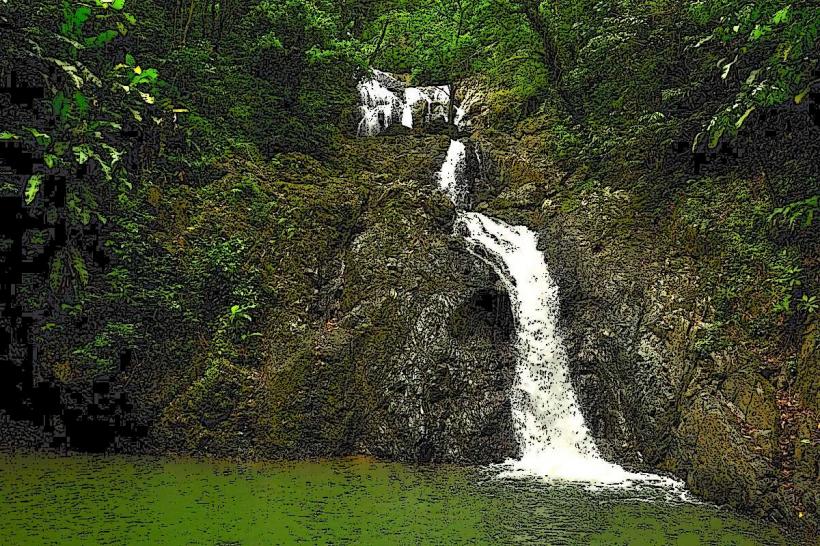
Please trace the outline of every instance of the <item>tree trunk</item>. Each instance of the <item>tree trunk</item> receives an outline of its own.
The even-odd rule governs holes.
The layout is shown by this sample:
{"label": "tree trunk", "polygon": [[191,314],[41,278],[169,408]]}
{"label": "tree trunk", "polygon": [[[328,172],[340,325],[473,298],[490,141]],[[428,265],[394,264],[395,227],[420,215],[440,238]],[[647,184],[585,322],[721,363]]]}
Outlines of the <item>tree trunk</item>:
{"label": "tree trunk", "polygon": [[389,24],[389,20],[385,19],[380,35],[379,39],[375,48],[368,61],[368,66],[372,68],[374,61],[378,58]]}
{"label": "tree trunk", "polygon": [[191,2],[188,14],[186,23],[183,31],[182,38],[182,45],[185,46],[187,41],[187,37],[195,10],[196,0],[191,0]]}

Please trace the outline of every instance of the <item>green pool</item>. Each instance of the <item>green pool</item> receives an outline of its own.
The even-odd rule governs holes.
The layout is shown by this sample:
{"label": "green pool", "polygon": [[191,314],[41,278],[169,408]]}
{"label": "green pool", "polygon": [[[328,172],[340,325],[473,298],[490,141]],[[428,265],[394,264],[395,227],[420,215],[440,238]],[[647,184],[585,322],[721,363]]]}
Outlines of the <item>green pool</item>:
{"label": "green pool", "polygon": [[762,526],[710,506],[665,502],[652,492],[590,492],[578,487],[558,487],[530,481],[495,479],[485,470],[438,466],[419,467],[358,460],[319,462],[247,464],[209,461],[93,456],[0,455],[0,545],[35,544],[370,544],[645,544],[714,545],[795,544],[776,529]]}

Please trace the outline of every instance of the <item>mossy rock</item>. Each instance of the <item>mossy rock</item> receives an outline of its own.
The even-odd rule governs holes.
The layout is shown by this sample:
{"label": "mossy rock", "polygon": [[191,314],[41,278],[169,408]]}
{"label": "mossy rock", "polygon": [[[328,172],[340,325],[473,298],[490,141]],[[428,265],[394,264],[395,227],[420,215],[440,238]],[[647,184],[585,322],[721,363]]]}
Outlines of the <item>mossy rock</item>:
{"label": "mossy rock", "polygon": [[756,507],[764,514],[770,503],[764,500],[764,493],[769,487],[768,483],[774,479],[773,470],[763,457],[755,453],[744,439],[734,415],[716,399],[708,395],[703,395],[696,398],[690,408],[682,413],[682,420],[678,430],[678,441],[675,456],[679,461],[678,468],[686,470],[686,483],[694,494],[721,504],[726,504],[738,508]]}
{"label": "mossy rock", "polygon": [[820,321],[815,320],[807,326],[797,363],[797,369],[796,390],[804,404],[817,414],[820,414]]}
{"label": "mossy rock", "polygon": [[774,388],[771,383],[757,373],[749,372],[740,372],[731,375],[721,386],[721,390],[726,396],[741,413],[743,419],[753,429],[752,434],[758,443],[764,450],[764,454],[769,458],[773,457],[777,446],[777,442],[779,419],[779,412],[776,404]]}
{"label": "mossy rock", "polygon": [[261,392],[252,374],[223,359],[215,359],[210,362],[204,374],[173,402],[166,409],[152,432],[154,442],[173,451],[181,450],[216,455],[250,451],[252,438],[256,435],[254,430],[257,401]]}

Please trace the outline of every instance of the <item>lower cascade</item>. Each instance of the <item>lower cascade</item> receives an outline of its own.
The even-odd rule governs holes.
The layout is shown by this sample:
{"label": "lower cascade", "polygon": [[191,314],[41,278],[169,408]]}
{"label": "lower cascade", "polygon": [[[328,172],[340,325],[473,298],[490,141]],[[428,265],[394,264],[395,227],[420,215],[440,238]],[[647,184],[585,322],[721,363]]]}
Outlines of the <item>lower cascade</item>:
{"label": "lower cascade", "polygon": [[618,466],[607,462],[601,458],[586,426],[569,380],[566,354],[561,340],[556,331],[558,304],[557,286],[550,277],[542,253],[538,251],[536,234],[522,226],[511,226],[476,212],[462,212],[458,222],[472,251],[493,268],[502,280],[511,299],[516,325],[516,346],[518,354],[512,404],[513,419],[521,450],[521,459],[506,461],[510,471],[572,481],[586,481],[602,483],[620,483],[635,477]]}
{"label": "lower cascade", "polygon": [[494,269],[506,287],[512,304],[516,327],[517,366],[513,392],[511,396],[513,420],[521,451],[521,459],[503,462],[504,476],[535,476],[558,480],[604,485],[630,485],[637,482],[654,483],[682,491],[683,485],[671,479],[650,474],[629,472],[601,457],[586,425],[570,382],[565,349],[557,328],[559,305],[558,288],[549,273],[535,233],[523,226],[512,226],[477,212],[463,211],[460,207],[467,192],[464,181],[467,148],[463,142],[453,140],[438,177],[440,186],[458,208],[456,230],[464,236],[471,252]]}

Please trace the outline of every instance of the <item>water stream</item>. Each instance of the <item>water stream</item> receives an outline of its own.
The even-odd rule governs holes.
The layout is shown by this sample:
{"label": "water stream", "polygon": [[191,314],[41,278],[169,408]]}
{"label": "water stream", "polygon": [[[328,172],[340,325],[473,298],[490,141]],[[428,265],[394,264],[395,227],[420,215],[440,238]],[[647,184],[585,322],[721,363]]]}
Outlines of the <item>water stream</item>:
{"label": "water stream", "polygon": [[[384,131],[389,127],[398,123],[408,128],[414,128],[414,110],[421,113],[420,120],[421,124],[430,125],[435,119],[446,122],[448,117],[449,91],[446,86],[409,87],[391,75],[374,69],[373,77],[363,80],[358,86],[361,103],[360,107],[362,118],[358,126],[358,136],[374,136]],[[454,123],[458,126],[463,126],[465,115],[464,109],[455,107]]]}
{"label": "water stream", "polygon": [[460,140],[452,140],[438,176],[439,186],[446,193],[457,208],[456,231],[463,235],[470,251],[493,268],[504,284],[510,297],[515,319],[517,360],[515,381],[511,397],[513,421],[521,453],[520,459],[505,461],[503,476],[535,476],[556,480],[579,482],[594,485],[633,485],[637,482],[662,486],[680,496],[684,490],[681,482],[650,474],[629,472],[621,467],[602,458],[586,425],[570,381],[566,352],[557,328],[559,307],[558,288],[549,273],[535,233],[523,226],[512,226],[483,214],[464,210],[470,192],[466,184],[467,146]]}
{"label": "water stream", "polygon": [[[560,480],[600,484],[629,484],[639,481],[673,481],[646,474],[631,473],[601,457],[587,428],[570,381],[565,350],[557,329],[559,303],[557,286],[551,278],[535,233],[523,226],[513,226],[479,213],[459,210],[455,229],[464,236],[470,250],[494,269],[504,284],[511,300],[516,326],[517,367],[514,387],[511,397],[514,424],[521,451],[521,458],[505,462],[506,475],[528,475]],[[459,141],[451,141],[447,156],[438,177],[440,187],[459,208],[467,191],[465,185],[466,145]]]}

